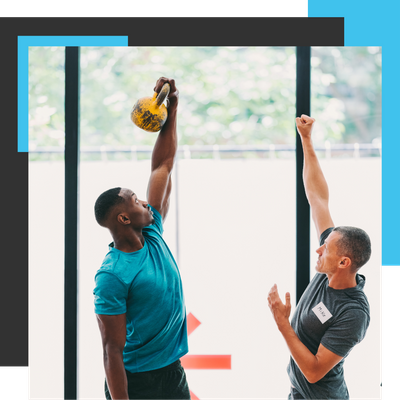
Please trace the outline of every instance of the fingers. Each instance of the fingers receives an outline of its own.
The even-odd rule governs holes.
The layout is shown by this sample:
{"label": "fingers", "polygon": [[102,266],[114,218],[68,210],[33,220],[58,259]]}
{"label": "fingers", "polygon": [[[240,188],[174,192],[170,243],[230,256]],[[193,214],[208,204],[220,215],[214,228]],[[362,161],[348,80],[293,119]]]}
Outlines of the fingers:
{"label": "fingers", "polygon": [[302,114],[301,117],[297,117],[296,119],[296,123],[298,126],[304,124],[313,124],[315,121],[315,119],[304,114]]}
{"label": "fingers", "polygon": [[268,296],[269,298],[271,294],[272,295],[276,293],[277,293],[277,286],[275,283],[272,288],[271,288],[269,292],[269,296]]}
{"label": "fingers", "polygon": [[273,304],[280,300],[279,297],[277,289],[277,285],[275,283],[272,288],[270,290],[268,295],[268,299],[269,307],[271,308]]}
{"label": "fingers", "polygon": [[285,303],[286,307],[291,307],[290,298],[290,294],[288,291],[285,296]]}
{"label": "fingers", "polygon": [[288,291],[285,296],[285,303],[286,313],[286,317],[289,318],[291,313],[291,309],[290,294]]}
{"label": "fingers", "polygon": [[164,77],[160,77],[157,81],[155,87],[154,86],[154,91],[158,93],[162,90],[161,89],[165,83],[169,83],[170,87],[170,94],[171,94],[177,91],[175,84],[175,80]]}
{"label": "fingers", "polygon": [[170,87],[169,93],[167,97],[166,106],[169,110],[176,109],[179,99],[179,91],[176,87],[174,79],[170,79],[165,77],[160,77],[162,78],[159,78],[154,89],[155,92],[158,93],[160,92],[165,83],[168,83]]}
{"label": "fingers", "polygon": [[[280,300],[279,295],[276,284],[274,284],[272,288],[270,290],[268,296],[268,300],[270,307],[272,303],[281,301]],[[290,307],[291,307],[290,298],[290,294],[288,291],[285,295],[285,306]]]}

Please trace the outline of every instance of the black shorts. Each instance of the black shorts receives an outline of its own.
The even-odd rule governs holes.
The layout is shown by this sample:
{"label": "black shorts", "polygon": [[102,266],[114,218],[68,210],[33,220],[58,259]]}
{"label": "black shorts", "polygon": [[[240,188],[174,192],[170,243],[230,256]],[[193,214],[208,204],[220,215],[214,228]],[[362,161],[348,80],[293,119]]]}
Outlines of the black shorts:
{"label": "black shorts", "polygon": [[[128,386],[128,391],[129,399],[164,399],[183,399],[190,400],[190,393],[186,378],[185,372],[179,360],[165,367],[159,369],[143,372],[133,373],[126,371]],[[111,396],[107,386],[107,382],[105,382],[105,393],[106,399],[111,400]]]}

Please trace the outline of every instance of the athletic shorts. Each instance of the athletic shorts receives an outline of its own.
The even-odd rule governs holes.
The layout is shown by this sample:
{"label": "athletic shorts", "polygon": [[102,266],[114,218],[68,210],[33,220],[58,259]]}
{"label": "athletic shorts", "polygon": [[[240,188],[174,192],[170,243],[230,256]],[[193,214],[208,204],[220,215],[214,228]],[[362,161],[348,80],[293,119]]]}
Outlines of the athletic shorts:
{"label": "athletic shorts", "polygon": [[[128,391],[129,399],[183,399],[190,400],[190,393],[185,372],[179,359],[177,361],[165,367],[159,369],[143,372],[133,373],[126,371],[128,386]],[[107,382],[105,382],[105,393],[106,399],[111,400],[111,396],[108,389]]]}

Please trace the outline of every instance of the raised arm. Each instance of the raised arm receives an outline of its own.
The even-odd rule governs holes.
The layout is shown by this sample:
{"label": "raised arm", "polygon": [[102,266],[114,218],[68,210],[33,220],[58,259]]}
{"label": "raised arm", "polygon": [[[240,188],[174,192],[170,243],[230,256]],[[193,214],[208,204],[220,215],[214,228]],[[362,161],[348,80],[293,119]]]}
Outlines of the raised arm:
{"label": "raised arm", "polygon": [[334,226],[330,213],[328,204],[329,202],[329,193],[328,186],[319,163],[318,159],[314,150],[311,135],[312,130],[315,119],[303,114],[300,118],[296,118],[297,130],[301,138],[304,156],[303,179],[307,198],[311,208],[312,217],[317,231],[318,238],[327,229]]}
{"label": "raised arm", "polygon": [[159,134],[152,153],[151,170],[151,174],[147,191],[147,202],[151,205],[161,214],[163,220],[165,219],[169,208],[169,201],[171,190],[171,174],[174,164],[177,147],[177,112],[179,93],[175,85],[175,80],[162,77],[157,82],[154,91],[159,93],[163,85],[168,82],[170,85],[170,92],[168,96],[168,118]]}

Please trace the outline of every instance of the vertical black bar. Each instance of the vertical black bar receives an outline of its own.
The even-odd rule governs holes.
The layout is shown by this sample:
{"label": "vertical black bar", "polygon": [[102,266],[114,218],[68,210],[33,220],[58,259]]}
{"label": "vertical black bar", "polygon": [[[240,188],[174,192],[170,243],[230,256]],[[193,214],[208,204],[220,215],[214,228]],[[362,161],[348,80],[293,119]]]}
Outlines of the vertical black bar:
{"label": "vertical black bar", "polygon": [[[298,302],[302,294],[309,283],[310,277],[310,208],[306,196],[302,177],[304,156],[301,141],[299,136],[296,132],[296,302]],[[302,114],[310,115],[310,102],[311,62],[311,47],[297,47],[296,86],[296,115],[298,118]]]}
{"label": "vertical black bar", "polygon": [[64,393],[65,399],[77,399],[77,270],[78,248],[78,188],[79,166],[79,56],[79,47],[66,47],[65,70],[65,285],[64,308]]}

